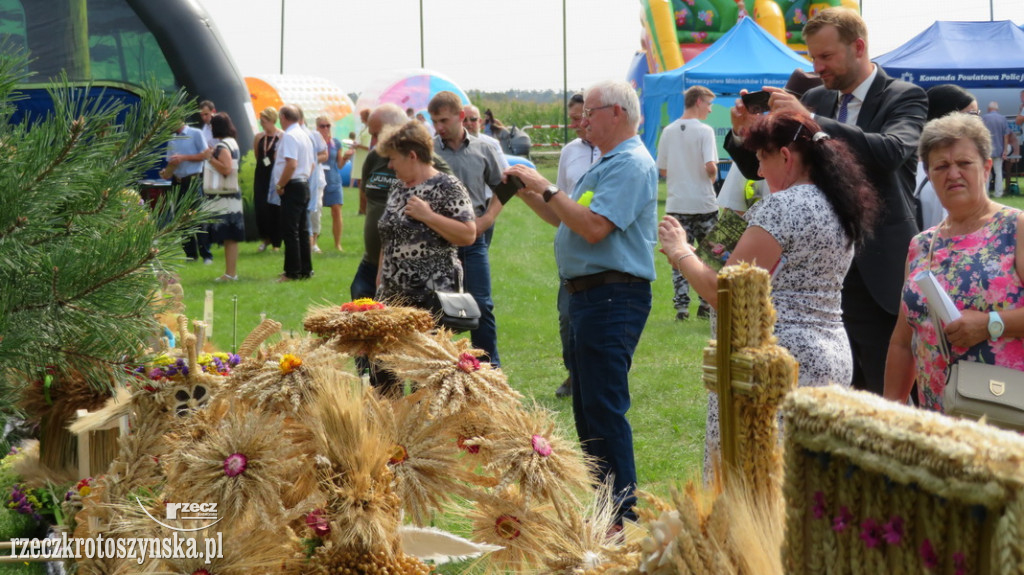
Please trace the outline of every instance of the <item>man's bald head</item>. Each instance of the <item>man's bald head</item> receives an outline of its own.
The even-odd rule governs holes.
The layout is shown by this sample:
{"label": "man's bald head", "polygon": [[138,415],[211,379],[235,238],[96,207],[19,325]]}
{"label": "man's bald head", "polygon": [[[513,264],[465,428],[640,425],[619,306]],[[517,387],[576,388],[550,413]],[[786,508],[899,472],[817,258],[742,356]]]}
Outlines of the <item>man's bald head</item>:
{"label": "man's bald head", "polygon": [[370,114],[367,123],[370,135],[377,138],[384,129],[391,127],[397,127],[406,123],[408,119],[402,108],[393,103],[386,103],[376,107]]}

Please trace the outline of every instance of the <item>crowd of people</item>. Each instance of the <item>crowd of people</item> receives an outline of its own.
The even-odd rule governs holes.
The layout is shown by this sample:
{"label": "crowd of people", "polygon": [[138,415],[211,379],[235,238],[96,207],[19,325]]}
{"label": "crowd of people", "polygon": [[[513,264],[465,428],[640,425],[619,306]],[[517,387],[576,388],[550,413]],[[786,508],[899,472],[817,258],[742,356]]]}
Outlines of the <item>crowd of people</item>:
{"label": "crowd of people", "polygon": [[[566,381],[555,394],[570,397],[579,441],[615,489],[619,520],[631,518],[637,479],[630,422],[629,370],[651,308],[657,243],[673,269],[676,318],[688,321],[691,287],[700,299],[697,315],[713,319],[717,302],[716,272],[695,247],[718,221],[718,159],[712,131],[705,123],[715,94],[701,86],[685,91],[685,115],[664,129],[656,163],[637,136],[641,108],[635,90],[626,82],[602,82],[572,97],[567,110],[577,137],[562,150],[555,184],[525,164],[509,166],[495,137],[504,129],[496,119],[449,92],[436,93],[428,105],[430,125],[391,103],[360,112],[364,127],[348,152],[330,137],[330,121],[321,116],[310,131],[295,105],[260,112],[262,131],[255,137],[255,194],[261,251],[285,246],[282,282],[310,278],[319,225],[310,222],[320,205],[331,207],[335,248],[341,249],[340,168],[355,154],[353,178],[361,192],[365,251],[350,286],[351,298],[374,297],[432,309],[434,292],[466,290],[482,311],[478,328],[469,333],[493,367],[501,367],[491,285],[489,248],[503,205],[492,189],[514,177],[522,184],[517,195],[539,218],[557,228],[552,238],[559,277],[558,310]],[[740,189],[758,190],[740,201],[746,225],[725,263],[750,262],[771,272],[778,338],[800,363],[799,385],[853,387],[941,412],[950,364],[962,359],[1024,370],[1024,312],[1017,305],[1024,297],[1022,238],[1017,232],[1024,213],[990,200],[987,185],[995,169],[997,198],[1002,192],[999,164],[1020,155],[1017,141],[998,126],[1007,124],[994,105],[983,118],[972,95],[954,85],[924,89],[891,77],[869,59],[866,24],[855,11],[831,7],[815,14],[803,30],[817,78],[795,73],[790,89],[769,88],[765,110],[750,110],[740,98],[729,112],[733,124],[725,142]],[[224,177],[238,166],[231,119],[212,110],[209,143],[201,131],[184,125],[170,146],[165,176],[185,188],[207,162]],[[241,238],[240,197],[209,193],[219,218],[207,237],[225,244],[225,280],[236,280],[237,243]],[[937,324],[913,277],[923,270],[931,270],[963,315],[946,325]],[[704,471],[711,473],[717,457],[718,409],[714,394],[709,397]],[[372,381],[386,393],[401,393],[395,381],[369,367]],[[210,259],[208,245],[193,237],[185,247],[187,257]],[[658,177],[667,179],[666,217],[657,222]],[[1016,123],[1024,124],[1024,105]]]}

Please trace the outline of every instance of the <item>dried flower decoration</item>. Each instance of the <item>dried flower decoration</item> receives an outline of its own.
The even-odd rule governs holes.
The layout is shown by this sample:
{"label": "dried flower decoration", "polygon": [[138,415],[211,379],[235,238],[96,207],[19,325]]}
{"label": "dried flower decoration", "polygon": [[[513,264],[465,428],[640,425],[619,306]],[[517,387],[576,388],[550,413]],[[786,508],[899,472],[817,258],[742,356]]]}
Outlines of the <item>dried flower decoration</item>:
{"label": "dried flower decoration", "polygon": [[312,531],[316,537],[323,538],[327,537],[331,532],[330,525],[325,513],[322,509],[317,509],[307,514],[305,520],[307,525]]}
{"label": "dried flower decoration", "polygon": [[358,299],[345,303],[340,306],[340,309],[345,312],[363,312],[373,310],[385,309],[387,307],[384,304],[376,301],[371,298],[358,298]]}
{"label": "dried flower decoration", "polygon": [[481,363],[478,358],[471,354],[464,352],[459,356],[459,360],[457,365],[459,369],[466,373],[470,373],[479,370]]}
{"label": "dried flower decoration", "polygon": [[930,540],[926,538],[922,543],[919,550],[920,556],[923,561],[924,567],[931,569],[937,568],[939,565],[939,558]]}
{"label": "dried flower decoration", "polygon": [[866,518],[861,524],[860,538],[865,544],[867,548],[872,549],[881,546],[883,539],[883,530],[881,525],[871,518]]}
{"label": "dried flower decoration", "polygon": [[509,515],[500,515],[495,522],[495,533],[500,539],[509,540],[518,539],[521,535],[521,522],[517,517]]}
{"label": "dried flower decoration", "polygon": [[553,450],[551,445],[545,437],[536,434],[532,436],[531,441],[532,447],[534,452],[544,457],[547,457],[551,455]]}
{"label": "dried flower decoration", "polygon": [[882,528],[883,537],[889,545],[893,545],[896,546],[901,544],[904,534],[904,521],[902,517],[898,516],[893,516]]}
{"label": "dried flower decoration", "polygon": [[813,515],[815,519],[821,519],[827,515],[827,506],[824,494],[821,490],[814,493],[813,498],[814,504],[812,508]]}
{"label": "dried flower decoration", "polygon": [[226,458],[224,462],[224,472],[229,477],[235,477],[245,472],[248,464],[248,459],[244,454],[238,453],[234,453]]}
{"label": "dried flower decoration", "polygon": [[854,521],[854,517],[847,506],[841,506],[839,513],[834,519],[832,528],[835,532],[840,533],[846,530]]}
{"label": "dried flower decoration", "polygon": [[279,364],[281,372],[284,374],[290,374],[302,365],[302,359],[292,354],[284,354]]}

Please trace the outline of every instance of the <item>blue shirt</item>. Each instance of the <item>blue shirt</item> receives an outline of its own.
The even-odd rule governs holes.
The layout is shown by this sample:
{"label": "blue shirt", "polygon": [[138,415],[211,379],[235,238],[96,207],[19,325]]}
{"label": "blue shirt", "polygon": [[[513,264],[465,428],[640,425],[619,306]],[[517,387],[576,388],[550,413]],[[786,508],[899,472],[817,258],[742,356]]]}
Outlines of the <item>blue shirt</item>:
{"label": "blue shirt", "polygon": [[601,272],[615,270],[653,281],[655,277],[654,256],[657,228],[657,191],[658,173],[656,164],[638,136],[634,136],[621,143],[591,166],[578,182],[570,196],[575,202],[588,203],[591,211],[608,219],[616,227],[602,240],[592,245],[562,223],[555,235],[555,254],[560,277],[571,279]]}
{"label": "blue shirt", "polygon": [[[168,143],[167,152],[167,158],[177,154],[184,155],[202,154],[207,148],[207,144],[202,132],[198,129],[186,125],[182,131],[174,135]],[[178,164],[173,173],[174,177],[183,178],[189,176],[201,174],[203,170],[204,161],[184,161]]]}

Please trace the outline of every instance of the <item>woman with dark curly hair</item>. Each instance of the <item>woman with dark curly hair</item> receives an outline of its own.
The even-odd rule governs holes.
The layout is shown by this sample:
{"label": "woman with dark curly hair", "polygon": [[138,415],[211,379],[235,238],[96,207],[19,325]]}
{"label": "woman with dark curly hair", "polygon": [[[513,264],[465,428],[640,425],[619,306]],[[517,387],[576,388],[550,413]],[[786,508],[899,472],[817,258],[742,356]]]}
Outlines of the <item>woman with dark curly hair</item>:
{"label": "woman with dark curly hair", "polygon": [[[852,262],[855,246],[869,234],[879,211],[879,200],[858,162],[844,143],[830,138],[808,115],[782,112],[760,116],[750,129],[743,145],[755,151],[760,162],[759,173],[768,184],[771,194],[754,205],[745,215],[748,225],[726,264],[746,261],[772,272],[772,297],[777,316],[775,333],[781,345],[789,349],[800,365],[799,386],[851,385],[853,369],[852,354],[842,321],[841,294],[844,278]],[[680,223],[668,216],[659,225],[659,237],[670,264],[684,275],[692,287],[713,306],[717,308],[717,273],[695,257]],[[709,399],[705,475],[718,448],[717,398],[712,394]]]}

